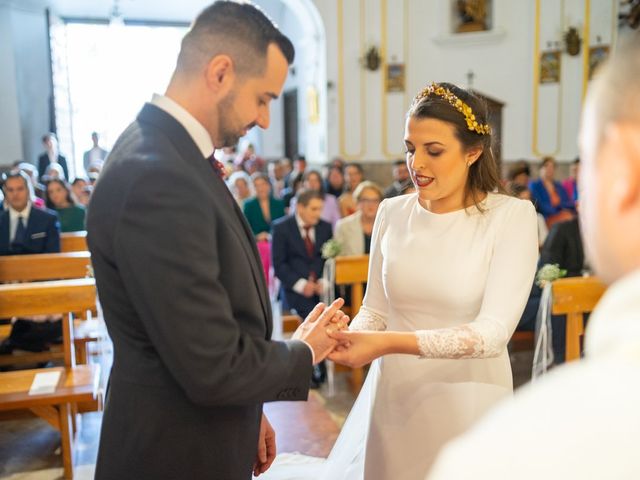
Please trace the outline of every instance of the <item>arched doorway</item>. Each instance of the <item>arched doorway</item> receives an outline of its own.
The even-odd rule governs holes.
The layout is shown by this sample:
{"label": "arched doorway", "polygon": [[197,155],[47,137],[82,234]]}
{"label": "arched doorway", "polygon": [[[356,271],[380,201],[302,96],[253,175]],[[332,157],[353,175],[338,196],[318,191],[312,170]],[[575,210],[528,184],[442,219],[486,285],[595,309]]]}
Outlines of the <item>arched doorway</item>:
{"label": "arched doorway", "polygon": [[[247,137],[247,141],[256,143],[257,150],[267,158],[284,157],[286,150],[285,136],[297,136],[298,153],[304,153],[311,163],[325,163],[327,159],[327,84],[326,61],[326,39],[324,26],[321,16],[312,0],[256,0],[255,3],[259,5],[294,43],[296,50],[296,57],[285,86],[282,97],[273,104],[271,112],[271,126],[267,131],[253,130]],[[297,112],[296,119],[291,118],[292,110]]]}

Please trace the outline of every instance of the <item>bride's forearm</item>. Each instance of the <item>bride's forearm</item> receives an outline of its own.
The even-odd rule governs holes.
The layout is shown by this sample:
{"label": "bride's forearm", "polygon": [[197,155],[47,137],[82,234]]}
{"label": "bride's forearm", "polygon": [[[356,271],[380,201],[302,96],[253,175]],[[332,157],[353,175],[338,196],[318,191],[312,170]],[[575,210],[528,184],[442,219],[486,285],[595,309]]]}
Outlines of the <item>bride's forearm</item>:
{"label": "bride's forearm", "polygon": [[383,355],[390,354],[398,354],[421,355],[415,333],[409,332],[386,331],[376,333],[382,337]]}

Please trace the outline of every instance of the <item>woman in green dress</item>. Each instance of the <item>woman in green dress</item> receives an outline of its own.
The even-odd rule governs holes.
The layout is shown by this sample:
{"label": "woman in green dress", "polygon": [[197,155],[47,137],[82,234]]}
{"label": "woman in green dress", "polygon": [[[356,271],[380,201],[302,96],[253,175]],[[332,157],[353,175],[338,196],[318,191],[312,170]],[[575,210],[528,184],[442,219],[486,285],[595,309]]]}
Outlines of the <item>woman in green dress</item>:
{"label": "woman in green dress", "polygon": [[60,179],[51,179],[47,185],[46,192],[46,203],[47,207],[57,212],[60,220],[61,228],[61,232],[72,232],[85,230],[85,209],[75,203],[71,194],[71,188],[66,182]]}

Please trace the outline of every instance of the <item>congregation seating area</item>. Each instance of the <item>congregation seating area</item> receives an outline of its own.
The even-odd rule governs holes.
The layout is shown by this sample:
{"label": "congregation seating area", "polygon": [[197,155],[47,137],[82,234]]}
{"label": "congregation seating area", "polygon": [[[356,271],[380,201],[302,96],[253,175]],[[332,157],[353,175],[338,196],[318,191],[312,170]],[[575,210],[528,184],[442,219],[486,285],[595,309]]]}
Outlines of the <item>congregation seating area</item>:
{"label": "congregation seating area", "polygon": [[[89,326],[96,327],[92,312],[96,312],[96,291],[94,278],[87,278],[90,264],[90,255],[86,250],[73,253],[5,256],[0,259],[0,318],[11,319],[23,319],[38,316],[52,316],[61,317],[62,343],[39,352],[16,350],[0,355],[0,411],[22,415],[27,411],[42,418],[60,433],[63,470],[65,478],[73,478],[74,454],[74,441],[80,425],[78,415],[82,412],[100,410],[102,401],[100,385],[101,373],[99,364],[89,362],[87,351],[88,344],[97,340],[96,333]],[[33,388],[41,374],[59,374],[56,381],[43,393],[34,393]],[[0,338],[8,337],[12,328],[10,323],[0,327]]]}

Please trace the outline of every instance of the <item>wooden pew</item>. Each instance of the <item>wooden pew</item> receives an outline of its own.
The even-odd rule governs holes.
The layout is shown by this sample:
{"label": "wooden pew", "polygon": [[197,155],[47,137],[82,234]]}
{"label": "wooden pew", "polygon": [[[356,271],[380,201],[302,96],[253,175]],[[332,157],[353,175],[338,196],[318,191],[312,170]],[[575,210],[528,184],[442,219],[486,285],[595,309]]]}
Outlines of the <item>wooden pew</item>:
{"label": "wooden pew", "polygon": [[62,233],[60,237],[61,245],[61,252],[67,252],[88,251],[86,239],[87,231],[81,231],[79,232],[68,232]]}
{"label": "wooden pew", "polygon": [[[56,281],[28,283],[8,284],[0,285],[0,318],[22,317],[27,316],[63,313],[62,323],[64,340],[62,349],[54,349],[50,352],[28,353],[21,355],[8,355],[0,357],[0,365],[4,365],[20,363],[36,363],[63,358],[66,366],[72,366],[75,362],[73,312],[81,312],[95,308],[96,296],[95,280],[91,279],[62,280]],[[71,345],[66,345],[67,339]]]}
{"label": "wooden pew", "polygon": [[[75,428],[75,405],[80,402],[100,402],[99,384],[100,372],[99,365],[81,365],[71,368],[62,368],[25,370],[10,372],[0,372],[0,411],[22,410],[26,409],[41,417],[61,433],[61,440],[64,477],[68,479],[73,479]],[[29,395],[29,390],[35,375],[45,370],[50,371],[61,371],[61,377],[55,392],[50,394]]]}
{"label": "wooden pew", "polygon": [[[4,256],[0,257],[0,283],[6,283],[81,278],[87,277],[91,263],[90,252],[69,252],[62,253]],[[74,338],[76,356],[78,363],[87,363],[87,344],[97,340],[94,330],[98,329],[95,321],[81,322],[87,317],[78,315],[74,327],[76,334]],[[0,325],[0,339],[6,338],[11,330],[11,325]],[[14,361],[9,357],[0,357],[0,365],[6,365]],[[20,364],[29,361],[32,357],[18,359]],[[95,305],[90,311],[94,316],[98,313]],[[45,352],[41,357],[46,358],[47,354]]]}
{"label": "wooden pew", "polygon": [[0,256],[0,283],[19,282],[27,282],[48,280],[82,278],[88,277],[88,268],[91,264],[90,252],[75,252],[43,254]]}
{"label": "wooden pew", "polygon": [[592,312],[606,290],[606,285],[596,277],[578,277],[562,278],[553,282],[553,299],[552,314],[557,315],[566,315],[566,352],[565,356],[567,362],[579,359],[581,350],[581,338],[584,334],[584,313]]}
{"label": "wooden pew", "polygon": [[[336,257],[335,280],[336,285],[351,285],[351,301],[349,313],[352,319],[359,311],[362,304],[364,292],[364,285],[367,281],[368,273],[369,259],[369,255],[359,255],[355,256],[340,256]],[[352,391],[357,394],[361,388],[364,380],[364,368],[355,368],[351,370],[351,379],[350,377]]]}
{"label": "wooden pew", "polygon": [[0,285],[0,317],[43,315],[62,312],[63,342],[62,351],[58,353],[59,358],[64,359],[64,368],[57,368],[63,374],[55,393],[43,395],[29,395],[28,391],[35,374],[45,371],[54,371],[50,369],[25,370],[12,372],[0,372],[0,411],[26,409],[39,416],[61,431],[63,461],[65,478],[73,478],[73,443],[76,426],[75,417],[78,402],[88,402],[99,405],[100,401],[98,390],[99,374],[99,367],[95,365],[75,365],[73,334],[73,312],[90,309],[95,304],[96,292],[94,279],[74,279],[57,281]]}

